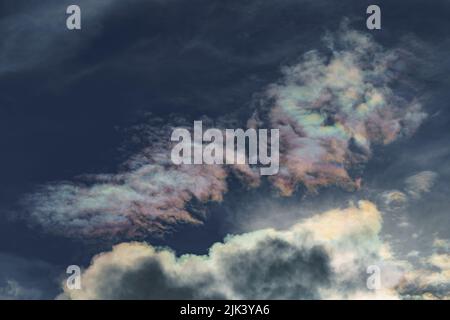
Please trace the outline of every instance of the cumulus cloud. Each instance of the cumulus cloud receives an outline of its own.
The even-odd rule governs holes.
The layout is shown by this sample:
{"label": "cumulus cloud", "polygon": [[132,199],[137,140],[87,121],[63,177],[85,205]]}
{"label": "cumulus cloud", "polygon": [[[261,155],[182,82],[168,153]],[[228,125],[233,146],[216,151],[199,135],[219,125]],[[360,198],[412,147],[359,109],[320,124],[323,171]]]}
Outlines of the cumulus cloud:
{"label": "cumulus cloud", "polygon": [[359,187],[360,181],[358,177],[352,177],[351,170],[366,162],[370,158],[373,144],[388,144],[403,136],[412,134],[426,116],[417,101],[404,99],[392,89],[391,82],[401,76],[397,71],[396,64],[401,57],[401,52],[393,50],[385,50],[367,35],[351,30],[344,26],[337,34],[328,36],[325,40],[330,50],[329,56],[316,50],[306,53],[298,64],[283,68],[283,80],[268,87],[264,104],[269,105],[268,120],[271,126],[280,129],[281,153],[281,173],[272,179],[283,195],[290,195],[299,183],[314,191],[319,187],[333,184],[352,190]]}
{"label": "cumulus cloud", "polygon": [[[371,202],[361,201],[358,206],[332,210],[297,223],[287,230],[266,229],[240,235],[228,236],[223,243],[216,243],[210,249],[208,254],[203,256],[188,254],[177,257],[173,251],[163,248],[156,248],[142,242],[123,243],[114,247],[112,251],[100,254],[93,258],[91,265],[82,273],[82,290],[70,290],[66,288],[61,298],[82,299],[190,299],[213,298],[240,299],[284,299],[345,298],[353,299],[364,298],[399,298],[393,287],[397,282],[396,271],[401,266],[393,257],[388,245],[381,240],[379,236],[382,221],[380,213]],[[367,266],[377,264],[382,268],[385,286],[374,292],[366,288]]]}

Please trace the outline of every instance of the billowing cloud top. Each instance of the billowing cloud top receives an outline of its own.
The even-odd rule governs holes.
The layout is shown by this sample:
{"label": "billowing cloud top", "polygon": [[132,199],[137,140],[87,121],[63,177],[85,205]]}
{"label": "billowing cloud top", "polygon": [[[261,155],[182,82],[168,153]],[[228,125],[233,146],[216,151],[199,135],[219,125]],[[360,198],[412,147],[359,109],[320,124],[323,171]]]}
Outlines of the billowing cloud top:
{"label": "billowing cloud top", "polygon": [[[90,267],[82,274],[82,290],[70,290],[66,288],[63,297],[75,299],[181,299],[204,298],[251,299],[370,298],[399,298],[393,287],[397,280],[393,281],[399,263],[394,261],[387,245],[380,240],[381,216],[377,209],[372,203],[361,201],[358,207],[332,210],[305,220],[284,231],[266,229],[236,236],[230,236],[222,243],[217,243],[210,248],[208,256],[184,255],[178,258],[171,250],[155,248],[145,243],[123,243],[114,247],[112,251],[100,254],[94,258]],[[377,263],[383,270],[385,288],[371,292],[366,286],[366,267]]]}

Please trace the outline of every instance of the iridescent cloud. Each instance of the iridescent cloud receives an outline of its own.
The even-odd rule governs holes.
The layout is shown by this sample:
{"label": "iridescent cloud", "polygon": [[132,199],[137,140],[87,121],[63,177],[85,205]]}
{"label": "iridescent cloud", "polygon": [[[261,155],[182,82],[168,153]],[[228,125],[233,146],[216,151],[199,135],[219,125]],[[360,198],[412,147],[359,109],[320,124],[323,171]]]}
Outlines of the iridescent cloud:
{"label": "iridescent cloud", "polygon": [[152,156],[142,153],[132,161],[124,172],[116,174],[95,175],[83,182],[64,182],[42,186],[39,190],[25,197],[22,202],[32,220],[54,233],[68,236],[83,237],[110,237],[121,236],[126,238],[152,234],[156,235],[164,233],[177,224],[198,224],[202,222],[185,208],[189,201],[196,200],[203,202],[210,201],[220,201],[227,188],[225,179],[227,174],[224,168],[219,166],[197,166],[189,165],[173,166],[165,153],[157,153],[153,150]]}
{"label": "iridescent cloud", "polygon": [[[331,51],[328,56],[317,51],[307,52],[298,64],[283,69],[283,78],[277,83],[269,85],[265,93],[264,106],[248,123],[250,127],[262,126],[280,129],[280,173],[269,178],[283,195],[290,195],[300,183],[310,191],[315,191],[321,186],[338,185],[350,190],[358,189],[362,180],[349,172],[370,159],[373,144],[387,144],[403,136],[412,134],[426,116],[419,103],[413,100],[406,100],[396,94],[390,84],[396,76],[395,64],[399,57],[398,52],[385,50],[371,40],[369,36],[344,28],[325,39]],[[227,178],[232,172],[252,187],[259,186],[260,178],[251,167],[244,165],[231,166],[213,165],[173,165],[168,157],[170,133],[153,129],[158,146],[147,147],[132,158],[120,173],[91,175],[87,181],[51,183],[26,196],[22,202],[27,217],[51,232],[67,236],[102,238],[113,237],[132,238],[163,234],[179,224],[201,224],[204,218],[188,209],[190,201],[220,201],[227,190]]]}
{"label": "iridescent cloud", "polygon": [[265,105],[269,105],[268,121],[272,127],[280,129],[281,157],[281,173],[272,179],[283,195],[290,195],[301,182],[309,191],[315,191],[319,186],[338,185],[350,190],[358,188],[361,182],[359,177],[350,175],[351,169],[366,162],[371,156],[373,144],[388,144],[403,136],[412,134],[426,116],[417,101],[403,99],[392,87],[393,80],[401,76],[395,72],[396,63],[401,58],[399,51],[385,50],[368,36],[343,27],[335,36],[325,38],[330,50],[329,56],[316,50],[306,53],[298,64],[283,68],[283,79],[267,88]]}

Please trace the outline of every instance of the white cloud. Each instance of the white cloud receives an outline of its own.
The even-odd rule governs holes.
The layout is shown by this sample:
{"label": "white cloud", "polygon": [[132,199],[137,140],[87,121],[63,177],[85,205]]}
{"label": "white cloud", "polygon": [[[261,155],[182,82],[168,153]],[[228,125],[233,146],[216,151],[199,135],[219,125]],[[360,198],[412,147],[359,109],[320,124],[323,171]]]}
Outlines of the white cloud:
{"label": "white cloud", "polygon": [[[399,298],[393,287],[398,281],[401,264],[394,259],[388,245],[380,240],[381,216],[377,209],[372,203],[363,201],[356,207],[332,210],[297,223],[285,231],[266,229],[245,234],[227,237],[224,242],[214,244],[207,255],[185,255],[178,257],[170,249],[156,248],[144,243],[123,243],[114,247],[112,251],[103,253],[93,258],[92,263],[82,275],[82,290],[65,290],[64,296],[74,299],[162,299],[175,298],[278,299],[346,298],[350,299],[369,298]],[[366,288],[367,267],[374,264],[380,265],[385,285],[380,290],[372,291]]]}

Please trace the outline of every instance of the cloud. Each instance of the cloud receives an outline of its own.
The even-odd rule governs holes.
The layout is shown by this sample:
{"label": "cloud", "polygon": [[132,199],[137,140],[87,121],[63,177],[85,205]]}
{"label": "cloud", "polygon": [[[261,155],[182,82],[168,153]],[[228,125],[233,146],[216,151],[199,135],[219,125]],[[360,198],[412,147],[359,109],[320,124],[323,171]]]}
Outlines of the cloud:
{"label": "cloud", "polygon": [[159,153],[154,150],[146,150],[131,161],[125,171],[115,174],[93,175],[88,177],[87,181],[75,182],[63,182],[42,186],[35,192],[22,198],[22,205],[25,209],[27,218],[50,231],[57,234],[77,237],[104,238],[120,236],[125,238],[161,234],[177,224],[200,224],[200,217],[185,209],[189,202],[195,200],[202,202],[222,200],[222,195],[227,189],[226,179],[227,173],[223,167],[203,165],[202,166],[186,165],[175,167],[165,153]]}
{"label": "cloud", "polygon": [[370,265],[377,264],[383,268],[385,279],[393,278],[399,265],[393,258],[389,248],[379,237],[382,222],[380,213],[371,202],[361,201],[357,207],[331,210],[302,221],[283,231],[272,229],[265,229],[240,235],[228,236],[223,243],[216,243],[210,249],[208,254],[203,256],[188,254],[177,257],[171,249],[157,248],[145,243],[134,242],[117,245],[109,252],[102,253],[94,257],[91,264],[82,274],[82,290],[72,290],[66,289],[60,298],[83,299],[202,299],[206,298],[239,299],[289,299],[346,298],[350,299],[367,298],[398,298],[397,293],[391,289],[397,281],[384,281],[391,285],[376,291],[368,290],[366,286],[366,268]]}
{"label": "cloud", "polygon": [[[381,192],[377,197],[380,201],[380,204],[387,210],[393,210],[404,209],[412,203],[417,203],[417,201],[422,199],[423,194],[430,193],[436,181],[438,174],[432,171],[422,171],[406,178],[404,181],[404,188],[401,190],[389,190]],[[379,193],[381,191],[377,190],[375,192]]]}
{"label": "cloud", "polygon": [[450,241],[446,239],[435,239],[433,242],[433,247],[439,250],[440,249],[441,249],[447,252],[450,252]]}
{"label": "cloud", "polygon": [[425,259],[424,267],[419,269],[412,270],[404,274],[404,279],[399,285],[397,289],[405,298],[414,299],[450,299],[450,255],[447,250],[447,253],[435,253]]}
{"label": "cloud", "polygon": [[430,171],[423,171],[421,172],[409,177],[405,181],[405,190],[412,198],[416,199],[420,199],[424,193],[429,193],[434,185],[436,180],[438,176],[437,173]]}
{"label": "cloud", "polygon": [[57,276],[58,272],[55,267],[43,261],[32,259],[27,259],[7,253],[0,253],[0,300],[10,299],[14,300],[21,299],[50,299],[56,294],[55,285],[58,282],[52,278]]}
{"label": "cloud", "polygon": [[383,205],[384,205],[384,207],[390,210],[394,210],[404,208],[408,203],[408,198],[406,194],[400,191],[396,190],[389,190],[391,191],[386,191],[382,193],[380,197]]}
{"label": "cloud", "polygon": [[19,283],[14,280],[7,280],[4,286],[0,288],[0,299],[5,300],[9,300],[28,299],[26,300],[35,299],[39,299],[43,294],[38,289],[34,288],[28,288],[22,287]]}
{"label": "cloud", "polygon": [[137,130],[141,133],[139,144],[143,143],[147,145],[123,163],[118,173],[81,175],[72,181],[50,183],[40,186],[33,192],[26,195],[21,199],[22,217],[51,233],[73,238],[102,240],[115,239],[139,239],[151,236],[158,237],[171,232],[178,226],[186,224],[197,225],[204,223],[205,215],[202,204],[221,201],[228,188],[227,177],[232,173],[247,185],[254,186],[259,183],[259,173],[247,165],[236,165],[229,167],[222,165],[174,165],[170,158],[171,147],[170,138],[172,126],[153,127],[149,125]]}
{"label": "cloud", "polygon": [[392,84],[393,80],[398,81],[401,76],[397,66],[398,61],[402,59],[402,53],[397,50],[386,50],[372,40],[370,36],[349,29],[344,25],[336,34],[325,37],[325,41],[330,50],[329,54],[314,50],[306,53],[298,64],[283,68],[283,80],[269,86],[262,103],[267,110],[268,123],[273,127],[280,129],[281,156],[281,170],[278,176],[273,177],[273,181],[283,195],[290,195],[300,183],[311,191],[315,191],[319,186],[338,185],[350,190],[359,188],[360,178],[352,176],[351,170],[357,169],[371,157],[373,145],[385,145],[414,132],[426,116],[417,100],[404,98],[395,92]]}
{"label": "cloud", "polygon": [[[268,108],[267,119],[260,120],[257,112],[248,122],[251,126],[266,125],[280,130],[280,170],[278,174],[269,178],[283,195],[290,195],[300,183],[313,192],[320,186],[339,185],[349,190],[359,189],[361,179],[350,174],[370,158],[372,144],[386,144],[413,132],[425,116],[417,102],[407,101],[394,93],[389,85],[395,74],[395,63],[399,53],[384,50],[367,36],[344,27],[335,35],[329,35],[326,39],[332,55],[328,57],[316,51],[311,51],[304,55],[300,63],[283,69],[283,79],[277,83],[270,85],[265,93],[264,102]],[[28,195],[22,201],[26,218],[56,234],[82,238],[112,238],[133,239],[163,234],[180,224],[201,224],[203,217],[190,208],[191,202],[221,201],[227,189],[226,179],[232,172],[251,187],[258,186],[261,180],[249,166],[235,166],[231,168],[214,165],[173,166],[168,157],[170,131],[153,128],[152,141],[133,157],[120,173],[91,175],[88,180],[51,183]]]}

